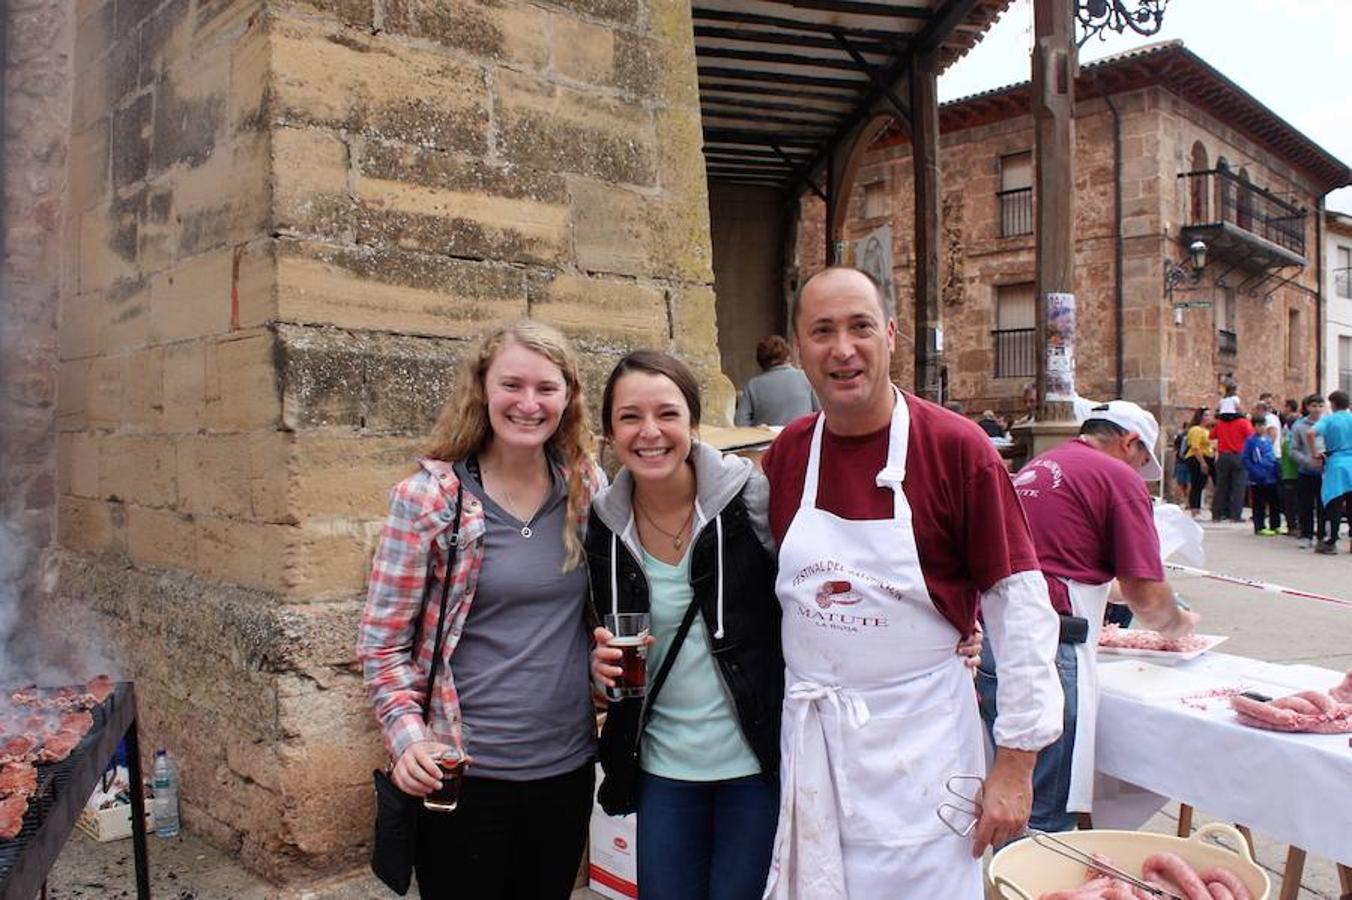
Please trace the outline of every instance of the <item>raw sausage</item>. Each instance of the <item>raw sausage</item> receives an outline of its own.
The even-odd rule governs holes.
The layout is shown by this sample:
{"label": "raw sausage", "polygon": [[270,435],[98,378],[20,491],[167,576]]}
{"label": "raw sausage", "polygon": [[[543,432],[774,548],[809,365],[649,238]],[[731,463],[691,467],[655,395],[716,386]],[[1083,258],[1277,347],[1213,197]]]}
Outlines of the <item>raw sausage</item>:
{"label": "raw sausage", "polygon": [[1142,876],[1147,881],[1163,879],[1178,886],[1171,890],[1188,900],[1212,900],[1210,893],[1196,872],[1188,863],[1176,854],[1166,852],[1151,855],[1142,862]]}
{"label": "raw sausage", "polygon": [[[1217,900],[1252,900],[1252,896],[1246,885],[1233,871],[1220,867],[1213,867],[1200,872],[1200,877]],[[1218,886],[1229,893],[1223,895],[1217,894],[1216,890]]]}

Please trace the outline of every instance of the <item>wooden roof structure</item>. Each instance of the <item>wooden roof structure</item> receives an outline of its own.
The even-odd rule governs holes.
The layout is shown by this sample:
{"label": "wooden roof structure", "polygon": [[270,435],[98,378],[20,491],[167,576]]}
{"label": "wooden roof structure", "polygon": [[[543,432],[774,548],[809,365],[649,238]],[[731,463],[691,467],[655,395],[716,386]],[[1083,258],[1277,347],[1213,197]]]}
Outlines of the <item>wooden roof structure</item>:
{"label": "wooden roof structure", "polygon": [[976,45],[1012,0],[694,0],[692,10],[708,177],[712,180],[787,187],[814,186],[830,153],[886,102],[903,115],[906,105],[896,94],[914,59],[925,56],[941,71]]}

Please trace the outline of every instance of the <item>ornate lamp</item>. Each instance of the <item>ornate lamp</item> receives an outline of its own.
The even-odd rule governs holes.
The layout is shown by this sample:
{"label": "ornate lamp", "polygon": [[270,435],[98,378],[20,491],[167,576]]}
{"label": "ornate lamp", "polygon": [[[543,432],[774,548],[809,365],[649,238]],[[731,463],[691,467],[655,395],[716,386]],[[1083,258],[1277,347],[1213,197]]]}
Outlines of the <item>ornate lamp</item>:
{"label": "ornate lamp", "polygon": [[1081,35],[1076,46],[1083,46],[1092,36],[1097,35],[1100,40],[1106,40],[1105,30],[1111,30],[1119,34],[1125,33],[1128,29],[1141,36],[1152,36],[1161,30],[1163,17],[1168,0],[1135,0],[1135,9],[1130,8],[1134,0],[1076,0],[1076,16],[1081,28]]}
{"label": "ornate lamp", "polygon": [[1207,308],[1211,306],[1211,301],[1191,301],[1180,303],[1173,302],[1174,289],[1181,286],[1195,286],[1200,282],[1206,262],[1207,246],[1202,240],[1195,240],[1188,247],[1191,266],[1185,266],[1166,260],[1164,276],[1165,295],[1173,307],[1175,324],[1181,326],[1183,309],[1192,308]]}

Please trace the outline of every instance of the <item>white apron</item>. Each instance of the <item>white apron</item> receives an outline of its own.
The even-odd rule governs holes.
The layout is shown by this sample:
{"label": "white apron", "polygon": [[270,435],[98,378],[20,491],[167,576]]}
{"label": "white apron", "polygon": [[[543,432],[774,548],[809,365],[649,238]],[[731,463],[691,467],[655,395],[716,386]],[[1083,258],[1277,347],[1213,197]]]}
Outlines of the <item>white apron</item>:
{"label": "white apron", "polygon": [[1067,800],[1067,812],[1092,812],[1095,765],[1095,740],[1098,703],[1097,644],[1112,582],[1094,585],[1062,579],[1067,587],[1073,614],[1088,619],[1088,633],[1086,642],[1075,646],[1077,665],[1077,708],[1076,731],[1072,749],[1072,768]]}
{"label": "white apron", "polygon": [[944,782],[955,774],[984,775],[983,735],[972,678],[955,653],[958,632],[936,611],[923,581],[910,513],[903,491],[909,423],[906,401],[897,391],[886,467],[878,474],[878,484],[894,490],[894,517],[875,521],[847,521],[815,507],[824,417],[819,417],[812,440],[801,504],[780,546],[777,593],[783,607],[783,637],[787,685],[783,719],[781,810],[765,897],[777,900],[907,900],[979,900],[983,895],[981,863],[971,857],[972,838],[959,838],[938,819],[936,807],[951,799]]}

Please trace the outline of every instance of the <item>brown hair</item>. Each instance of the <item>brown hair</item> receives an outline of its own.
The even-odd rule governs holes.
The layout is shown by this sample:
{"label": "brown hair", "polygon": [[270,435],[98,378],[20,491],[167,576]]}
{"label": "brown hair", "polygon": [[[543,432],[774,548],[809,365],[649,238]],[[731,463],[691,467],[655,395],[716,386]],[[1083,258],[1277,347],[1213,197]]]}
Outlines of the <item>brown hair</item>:
{"label": "brown hair", "polygon": [[603,391],[601,414],[603,434],[607,437],[613,436],[612,417],[612,407],[616,385],[623,376],[632,372],[637,372],[665,377],[674,383],[683,396],[689,410],[692,428],[700,424],[701,408],[700,393],[697,380],[691,371],[682,361],[664,352],[644,349],[632,352],[621,359],[611,372]]}
{"label": "brown hair", "polygon": [[589,468],[593,441],[583,400],[576,355],[566,338],[552,327],[528,319],[493,328],[481,338],[475,355],[462,364],[457,383],[421,449],[426,457],[446,461],[457,461],[482,452],[491,442],[493,434],[488,414],[485,381],[486,372],[498,353],[511,342],[540,355],[558,367],[563,375],[567,392],[567,401],[557,428],[545,445],[557,453],[567,471],[567,509],[569,525],[564,528],[565,571],[573,568],[582,560],[582,550],[579,538],[571,523],[579,519],[589,500],[583,481],[584,471]]}
{"label": "brown hair", "polygon": [[790,357],[790,348],[788,342],[781,336],[777,334],[772,334],[761,339],[756,348],[756,359],[761,368],[766,370],[786,362]]}

